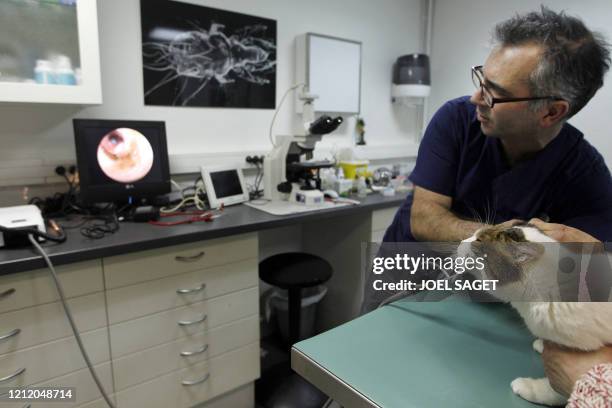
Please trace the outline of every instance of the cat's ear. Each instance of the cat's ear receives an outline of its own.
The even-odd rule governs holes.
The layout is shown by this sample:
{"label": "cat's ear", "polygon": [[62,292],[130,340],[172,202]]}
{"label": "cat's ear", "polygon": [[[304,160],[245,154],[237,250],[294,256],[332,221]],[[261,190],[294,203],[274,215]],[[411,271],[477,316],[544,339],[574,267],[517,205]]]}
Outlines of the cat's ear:
{"label": "cat's ear", "polygon": [[544,246],[539,243],[531,242],[516,242],[509,245],[513,260],[518,264],[522,265],[538,259],[544,252]]}

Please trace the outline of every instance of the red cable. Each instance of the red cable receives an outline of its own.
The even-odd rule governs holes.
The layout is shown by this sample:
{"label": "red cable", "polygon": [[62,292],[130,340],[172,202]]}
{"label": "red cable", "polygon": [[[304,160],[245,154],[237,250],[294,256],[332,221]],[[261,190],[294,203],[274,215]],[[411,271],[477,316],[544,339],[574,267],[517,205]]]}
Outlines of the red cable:
{"label": "red cable", "polygon": [[212,222],[223,210],[222,206],[216,213],[212,211],[200,211],[202,210],[192,211],[175,212],[165,213],[161,213],[159,217],[168,217],[191,216],[185,219],[174,221],[149,221],[148,223],[152,225],[161,226],[173,226],[185,224],[190,224],[196,222]]}

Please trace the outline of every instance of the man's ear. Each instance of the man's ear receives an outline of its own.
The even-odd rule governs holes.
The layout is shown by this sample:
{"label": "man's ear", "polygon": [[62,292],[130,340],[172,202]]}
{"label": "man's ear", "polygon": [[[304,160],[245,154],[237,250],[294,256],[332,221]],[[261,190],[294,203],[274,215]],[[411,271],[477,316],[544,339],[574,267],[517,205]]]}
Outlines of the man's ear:
{"label": "man's ear", "polygon": [[548,104],[544,109],[544,116],[541,117],[540,122],[543,127],[550,127],[555,125],[568,115],[570,107],[568,102],[564,100],[556,100]]}

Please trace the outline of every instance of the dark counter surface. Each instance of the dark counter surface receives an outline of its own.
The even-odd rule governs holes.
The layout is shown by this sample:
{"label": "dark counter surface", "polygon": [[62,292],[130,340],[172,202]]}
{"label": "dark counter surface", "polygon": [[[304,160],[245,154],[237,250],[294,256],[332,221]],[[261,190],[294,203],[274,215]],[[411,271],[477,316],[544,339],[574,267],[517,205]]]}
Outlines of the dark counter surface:
{"label": "dark counter surface", "polygon": [[[332,217],[350,215],[400,205],[407,194],[397,194],[393,197],[383,197],[375,193],[359,200],[362,204],[281,216],[277,216],[243,205],[232,206],[225,209],[222,216],[210,222],[200,222],[170,227],[163,227],[140,223],[124,222],[120,224],[120,229],[114,234],[108,235],[101,239],[90,239],[81,235],[79,229],[67,230],[67,241],[61,244],[47,243],[42,245],[55,265],[60,265],[151,249],[257,231],[284,226],[307,221],[313,221]],[[0,275],[26,271],[45,267],[44,261],[33,248],[23,248],[21,249],[0,249]]]}

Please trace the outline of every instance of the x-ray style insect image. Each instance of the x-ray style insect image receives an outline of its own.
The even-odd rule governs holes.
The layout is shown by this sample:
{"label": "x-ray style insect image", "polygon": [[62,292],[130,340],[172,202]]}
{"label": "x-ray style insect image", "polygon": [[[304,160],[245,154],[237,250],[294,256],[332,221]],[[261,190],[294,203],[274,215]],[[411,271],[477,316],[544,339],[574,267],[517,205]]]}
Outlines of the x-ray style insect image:
{"label": "x-ray style insect image", "polygon": [[218,9],[168,0],[141,0],[141,14],[144,96],[147,105],[215,107],[258,108],[275,109],[276,64],[276,21]]}

